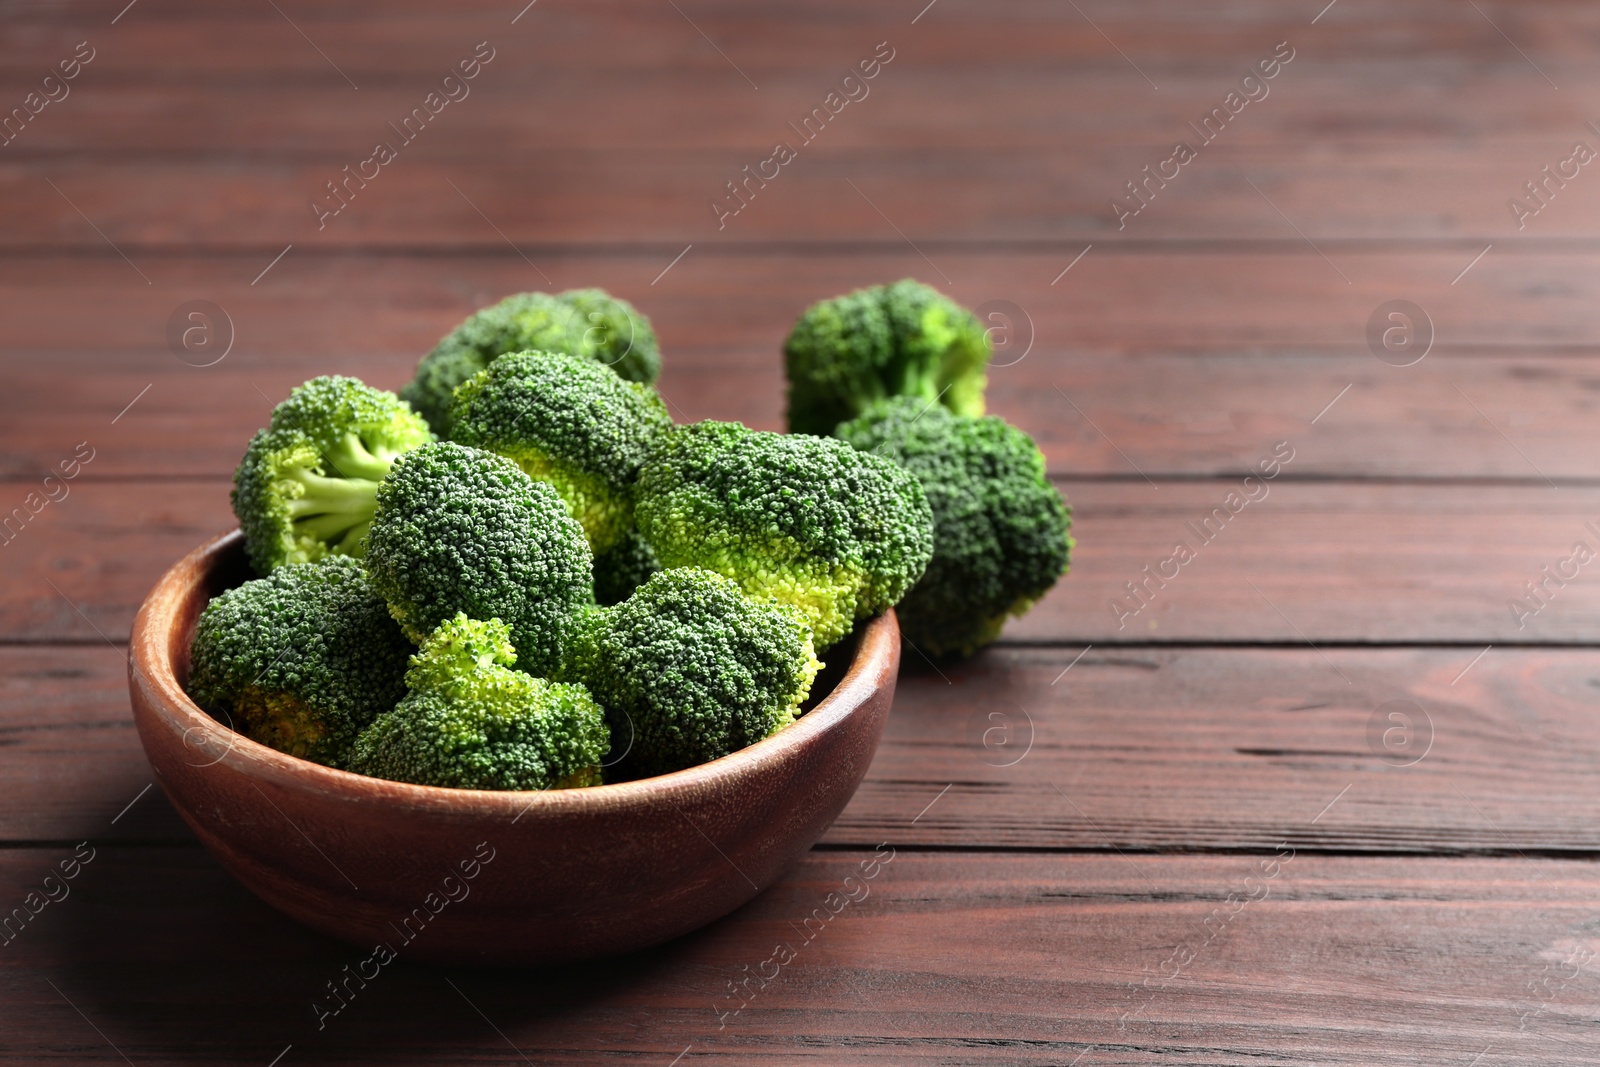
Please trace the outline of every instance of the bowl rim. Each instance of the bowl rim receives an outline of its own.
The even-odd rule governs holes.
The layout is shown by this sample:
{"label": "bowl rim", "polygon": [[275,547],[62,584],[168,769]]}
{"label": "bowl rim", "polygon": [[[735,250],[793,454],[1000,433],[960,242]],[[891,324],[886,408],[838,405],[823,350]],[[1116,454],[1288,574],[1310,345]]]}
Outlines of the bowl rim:
{"label": "bowl rim", "polygon": [[195,747],[190,737],[198,732],[205,747],[217,733],[227,738],[227,750],[199,768],[225,763],[234,772],[293,790],[312,791],[349,801],[397,802],[414,810],[511,816],[576,814],[632,805],[677,794],[692,795],[715,791],[757,772],[774,759],[833,729],[866,706],[898,644],[898,624],[892,608],[857,625],[856,651],[843,679],[808,712],[773,735],[723,757],[690,768],[631,781],[578,788],[527,791],[466,789],[396,782],[321,765],[262,745],[200,709],[178,682],[169,650],[179,618],[178,608],[198,580],[213,571],[223,554],[242,546],[243,534],[237,527],[200,544],[165,571],[141,603],[130,636],[129,660],[130,684],[144,687],[153,716],[178,736],[180,745]]}

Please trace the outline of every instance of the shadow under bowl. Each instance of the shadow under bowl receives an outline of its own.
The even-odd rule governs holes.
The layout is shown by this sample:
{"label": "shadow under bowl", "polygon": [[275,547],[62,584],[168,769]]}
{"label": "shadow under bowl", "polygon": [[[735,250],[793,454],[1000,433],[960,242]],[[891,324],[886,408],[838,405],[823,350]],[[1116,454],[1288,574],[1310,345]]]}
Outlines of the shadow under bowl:
{"label": "shadow under bowl", "polygon": [[687,933],[726,915],[766,889],[821,836],[853,795],[873,758],[893,697],[901,647],[893,611],[862,624],[856,639],[829,650],[848,669],[826,671],[817,688],[839,679],[798,722],[761,742],[713,762],[671,774],[596,787],[542,792],[485,791],[409,785],[348,773],[286,755],[235,733],[198,707],[184,692],[195,621],[211,597],[251,577],[238,530],[197,549],[165,573],[141,605],[130,639],[130,694],[139,736],[157,779],[174,807],[223,866],[265,902],[317,931],[369,948],[382,944],[410,959],[461,964],[521,966],[591,958],[644,948]]}

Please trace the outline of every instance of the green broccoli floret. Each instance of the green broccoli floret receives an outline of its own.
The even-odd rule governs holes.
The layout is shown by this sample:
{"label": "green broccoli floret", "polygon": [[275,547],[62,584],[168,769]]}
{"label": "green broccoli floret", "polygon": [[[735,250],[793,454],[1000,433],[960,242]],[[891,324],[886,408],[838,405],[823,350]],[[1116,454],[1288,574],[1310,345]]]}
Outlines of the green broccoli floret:
{"label": "green broccoli floret", "polygon": [[246,551],[257,573],[265,575],[284,563],[308,562],[332,553],[360,557],[378,486],[397,456],[434,439],[426,424],[392,393],[372,388],[353,378],[325,375],[302,384],[274,409],[268,427],[256,433],[235,472],[231,503],[246,538]]}
{"label": "green broccoli floret", "polygon": [[836,435],[859,449],[891,458],[907,467],[922,482],[934,515],[934,553],[924,575],[896,607],[901,629],[913,645],[930,656],[967,655],[997,638],[1008,615],[1021,616],[1067,571],[1072,546],[1070,510],[1047,477],[1044,457],[1030,436],[997,417],[959,416],[922,400],[901,398],[876,404],[865,415],[839,426]]}
{"label": "green broccoli floret", "polygon": [[914,280],[906,279],[891,285],[860,290],[814,304],[801,315],[785,343],[789,430],[795,433],[829,434],[837,424],[856,415],[877,399],[903,395],[941,403],[953,413],[983,415],[987,364],[992,352],[992,342],[976,317],[940,293]]}
{"label": "green broccoli floret", "polygon": [[623,379],[650,384],[660,375],[660,354],[649,320],[626,302],[597,289],[579,289],[552,295],[538,292],[516,294],[471,315],[420,361],[415,378],[400,392],[440,435],[449,434],[450,406],[453,390],[503,354],[532,350],[558,351],[586,357],[609,367]]}
{"label": "green broccoli floret", "polygon": [[906,469],[887,459],[858,451],[835,439],[754,431],[739,424],[707,421],[669,431],[640,476],[636,512],[639,529],[665,567],[699,566],[735,579],[751,596],[774,597],[799,609],[812,626],[818,651],[825,650],[851,631],[856,620],[890,608],[919,579],[932,553],[932,516],[921,486]]}
{"label": "green broccoli floret", "polygon": [[551,482],[583,529],[596,555],[614,547],[633,525],[633,493],[639,470],[652,446],[673,424],[666,407],[651,386],[624,380],[589,358],[561,353],[527,352],[503,355],[457,389],[452,406],[452,440],[491,451],[513,460],[534,479]]}
{"label": "green broccoli floret", "polygon": [[614,605],[626,599],[653,574],[661,570],[661,566],[654,552],[635,529],[629,529],[615,545],[603,553],[596,555],[594,562],[594,582],[596,603],[603,606]]}
{"label": "green broccoli floret", "polygon": [[[601,288],[567,290],[556,297],[572,309],[581,328],[582,355],[588,355],[597,362],[609,367],[623,379],[652,385],[660,375],[661,365],[658,343],[649,320],[629,303],[614,297]],[[529,343],[524,348],[540,347]]]}
{"label": "green broccoli floret", "polygon": [[314,563],[291,564],[216,596],[200,615],[192,645],[187,691],[201,707],[228,718],[235,729],[258,742],[291,755],[339,767],[360,731],[403,698],[406,663],[412,647],[371,585],[358,561],[335,555]]}
{"label": "green broccoli floret", "polygon": [[448,346],[443,342],[419,362],[413,380],[402,387],[398,395],[410,404],[441,437],[448,436],[450,403],[455,389],[481,371],[489,361],[475,349],[463,344]]}
{"label": "green broccoli floret", "polygon": [[495,618],[482,623],[460,613],[426,638],[404,678],[410,693],[363,732],[351,751],[348,769],[366,775],[407,783],[458,788],[506,790],[540,790],[601,784],[601,761],[609,747],[610,733],[602,710],[582,685],[551,682],[510,668],[517,658],[507,625]]}
{"label": "green broccoli floret", "polygon": [[576,612],[592,602],[592,557],[582,531],[550,484],[533,480],[514,463],[498,455],[447,441],[421,447],[401,457],[380,487],[365,558],[373,583],[409,637],[418,642],[459,611],[478,619],[501,618],[509,627],[521,671],[546,676],[560,663],[563,644]]}
{"label": "green broccoli floret", "polygon": [[793,608],[746,596],[736,582],[700,568],[678,568],[658,572],[621,604],[590,612],[566,672],[582,680],[607,709],[619,746],[632,734],[628,765],[644,774],[666,773],[714,760],[762,739],[794,721],[819,669],[808,627]]}

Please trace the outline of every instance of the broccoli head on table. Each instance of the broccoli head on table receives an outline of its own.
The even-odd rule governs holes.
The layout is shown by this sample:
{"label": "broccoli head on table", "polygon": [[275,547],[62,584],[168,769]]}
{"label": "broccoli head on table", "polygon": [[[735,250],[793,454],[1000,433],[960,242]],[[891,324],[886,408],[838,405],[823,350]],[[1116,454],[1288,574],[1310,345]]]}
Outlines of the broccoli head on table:
{"label": "broccoli head on table", "polygon": [[502,356],[457,389],[452,406],[451,440],[497,453],[514,461],[533,478],[551,483],[582,527],[597,556],[618,544],[633,526],[634,484],[651,448],[673,424],[666,407],[651,386],[624,380],[589,358],[569,354],[531,351]]}
{"label": "broccoli head on table", "polygon": [[564,641],[579,609],[592,603],[592,557],[582,531],[550,484],[535,481],[508,458],[452,442],[438,442],[401,456],[380,488],[368,540],[367,565],[375,586],[409,637],[418,642],[459,611],[474,619],[500,619],[508,625],[519,669],[535,675],[547,675],[560,663]]}
{"label": "broccoli head on table", "polygon": [[434,440],[426,424],[392,393],[372,388],[354,378],[323,375],[299,386],[274,409],[268,426],[254,436],[235,473],[231,501],[246,538],[246,551],[257,573],[265,575],[282,564],[312,561],[333,553],[361,557],[379,485],[399,455]]}
{"label": "broccoli head on table", "polygon": [[458,788],[509,790],[540,790],[601,784],[601,762],[610,744],[610,733],[602,710],[582,685],[552,682],[510,668],[517,659],[508,628],[501,620],[475,621],[460,613],[426,637],[404,678],[409,691],[394,709],[378,717],[358,738],[350,756],[350,769],[366,775],[408,783]]}
{"label": "broccoli head on table", "polygon": [[234,728],[254,740],[288,754],[333,766],[342,766],[350,744],[375,717],[393,707],[403,696],[407,658],[413,649],[356,560],[333,555],[318,562],[287,565],[214,598],[200,616],[192,646],[188,693],[205,709],[228,718]]}
{"label": "broccoli head on table", "polygon": [[453,391],[502,355],[531,350],[557,351],[583,357],[610,368],[624,380],[653,384],[660,371],[659,347],[649,321],[630,304],[598,289],[579,289],[554,295],[536,292],[516,294],[471,315],[442,340],[419,364],[414,379],[400,392],[440,435],[449,435]]}
{"label": "broccoli head on table", "polygon": [[801,315],[785,343],[789,430],[794,433],[829,435],[837,424],[860,413],[875,400],[896,396],[913,396],[960,414],[983,415],[987,364],[993,351],[990,339],[976,316],[926,285],[907,279],[892,284],[860,290],[814,304]]}
{"label": "broccoli head on table", "polygon": [[667,773],[719,758],[765,738],[795,720],[819,668],[808,627],[793,609],[745,595],[736,582],[707,570],[678,567],[656,573],[621,604],[589,613],[564,672],[581,680],[609,711],[618,745],[629,743],[629,766],[648,774]]}
{"label": "broccoli head on table", "polygon": [[998,637],[1007,616],[1021,616],[1067,571],[1071,546],[1069,509],[1047,477],[1044,458],[1030,436],[996,417],[962,417],[915,399],[901,398],[876,404],[867,413],[838,427],[837,435],[854,447],[898,461],[918,477],[927,495],[934,518],[934,551],[925,573],[896,608],[902,631],[914,646],[931,656],[967,655]]}
{"label": "broccoli head on table", "polygon": [[753,431],[740,424],[708,421],[675,428],[667,435],[640,477],[636,515],[640,532],[665,567],[697,566],[731,577],[752,597],[773,597],[798,609],[813,629],[817,649],[825,650],[851,631],[856,621],[891,607],[920,577],[933,551],[932,514],[919,481],[894,461],[859,451],[836,439]]}

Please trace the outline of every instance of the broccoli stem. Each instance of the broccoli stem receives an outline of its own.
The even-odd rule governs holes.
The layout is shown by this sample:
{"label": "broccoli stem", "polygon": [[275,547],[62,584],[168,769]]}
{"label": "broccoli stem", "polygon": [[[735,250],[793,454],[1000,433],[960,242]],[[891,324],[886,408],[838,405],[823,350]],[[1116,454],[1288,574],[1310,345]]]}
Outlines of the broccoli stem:
{"label": "broccoli stem", "polygon": [[342,553],[359,556],[364,555],[363,543],[372,523],[368,519],[349,529],[341,539],[333,547]]}
{"label": "broccoli stem", "polygon": [[293,479],[305,488],[303,494],[289,502],[289,510],[296,533],[323,541],[341,551],[357,554],[375,510],[378,481],[364,478],[331,478],[306,470],[299,470]]}
{"label": "broccoli stem", "polygon": [[933,361],[925,359],[909,359],[901,365],[899,381],[890,383],[889,389],[875,382],[870,395],[861,394],[861,399],[858,406],[863,410],[875,401],[901,395],[916,397],[930,404],[936,402],[942,397],[943,389],[937,380],[939,368]]}
{"label": "broccoli stem", "polygon": [[370,525],[370,520],[350,515],[324,514],[294,521],[293,528],[297,536],[310,537],[329,546],[347,550],[359,542],[359,537],[352,543],[352,535],[365,532],[358,529]]}
{"label": "broccoli stem", "polygon": [[294,472],[293,479],[304,487],[304,493],[290,502],[290,514],[296,518],[326,514],[371,516],[375,505],[378,481],[353,478],[330,478],[305,469]]}
{"label": "broccoli stem", "polygon": [[346,479],[364,479],[377,482],[385,477],[398,453],[380,445],[376,450],[372,448],[354,432],[344,434],[338,444],[332,449],[324,453],[324,461],[336,474]]}

